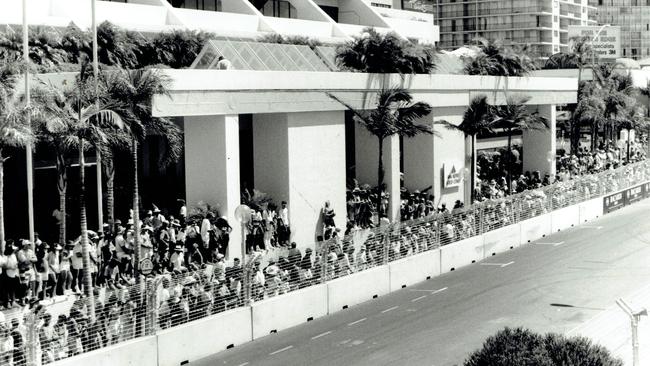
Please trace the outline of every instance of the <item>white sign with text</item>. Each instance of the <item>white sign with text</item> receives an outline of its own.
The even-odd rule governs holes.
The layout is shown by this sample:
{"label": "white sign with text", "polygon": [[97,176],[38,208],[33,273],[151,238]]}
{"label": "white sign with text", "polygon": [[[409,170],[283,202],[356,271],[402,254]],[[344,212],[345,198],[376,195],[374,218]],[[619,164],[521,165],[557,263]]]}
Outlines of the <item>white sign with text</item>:
{"label": "white sign with text", "polygon": [[[592,47],[597,58],[621,58],[621,36],[620,27],[616,26],[610,26],[603,28],[599,34],[598,32],[601,28],[601,26],[569,26],[568,31],[568,38],[571,39],[575,37],[587,37],[590,41],[593,40]],[[598,36],[594,39],[597,34]]]}

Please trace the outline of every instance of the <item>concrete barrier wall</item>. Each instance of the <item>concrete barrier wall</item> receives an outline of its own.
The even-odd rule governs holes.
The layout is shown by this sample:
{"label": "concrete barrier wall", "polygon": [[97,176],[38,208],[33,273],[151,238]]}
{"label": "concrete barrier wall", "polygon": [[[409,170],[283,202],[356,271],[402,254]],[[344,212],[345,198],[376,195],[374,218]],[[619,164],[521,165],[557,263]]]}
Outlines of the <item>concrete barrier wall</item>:
{"label": "concrete barrier wall", "polygon": [[330,315],[344,309],[345,306],[350,307],[372,299],[377,296],[382,296],[390,293],[389,280],[389,267],[385,265],[363,271],[331,281],[327,282],[328,294],[327,302]]}
{"label": "concrete barrier wall", "polygon": [[521,241],[521,232],[519,224],[514,224],[491,231],[484,234],[484,252],[486,257],[507,251],[519,246]]}
{"label": "concrete barrier wall", "polygon": [[580,210],[578,205],[574,205],[557,210],[551,212],[551,224],[553,233],[578,225],[579,222]]}
{"label": "concrete barrier wall", "polygon": [[157,335],[158,366],[178,366],[187,362],[191,363],[200,359],[234,346],[249,342],[253,339],[252,330],[251,307],[244,307],[228,311],[166,330],[160,331]]}
{"label": "concrete barrier wall", "polygon": [[599,197],[579,204],[579,223],[584,223],[590,221],[603,215],[603,197]]}
{"label": "concrete barrier wall", "polygon": [[433,277],[440,275],[440,248],[405,258],[389,263],[390,283],[390,292],[396,291],[404,287],[412,285],[426,280]]}
{"label": "concrete barrier wall", "polygon": [[328,292],[327,285],[321,284],[267,299],[252,304],[253,339],[257,339],[268,335],[272,332],[280,331],[303,323],[308,321],[308,319],[313,319],[327,315],[328,311]]}
{"label": "concrete barrier wall", "polygon": [[552,229],[551,220],[551,214],[546,214],[526,220],[522,221],[519,223],[521,235],[520,243],[523,245],[542,238],[551,234]]}
{"label": "concrete barrier wall", "polygon": [[471,238],[443,246],[440,249],[441,263],[441,273],[445,273],[457,269],[461,267],[484,259],[483,240],[483,236],[476,236]]}
{"label": "concrete barrier wall", "polygon": [[157,341],[156,336],[148,336],[125,342],[99,350],[86,353],[50,364],[54,366],[151,366],[158,366],[157,345]]}

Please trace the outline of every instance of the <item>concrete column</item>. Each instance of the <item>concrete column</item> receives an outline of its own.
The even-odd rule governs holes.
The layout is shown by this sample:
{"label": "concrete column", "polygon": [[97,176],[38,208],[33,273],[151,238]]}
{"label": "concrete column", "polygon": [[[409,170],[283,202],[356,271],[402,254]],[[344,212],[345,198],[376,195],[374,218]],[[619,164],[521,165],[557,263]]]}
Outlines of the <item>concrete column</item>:
{"label": "concrete column", "polygon": [[218,207],[221,215],[226,216],[233,229],[228,250],[228,258],[241,257],[241,243],[240,226],[234,215],[235,208],[240,205],[239,138],[239,115],[223,115],[221,116],[204,116],[186,117],[184,125],[186,192],[188,212],[201,201]]}
{"label": "concrete column", "polygon": [[556,163],[555,159],[556,145],[556,105],[539,105],[537,108],[538,113],[549,121],[550,128],[545,130],[523,131],[523,171],[534,171],[539,170],[542,177],[546,174],[550,175],[552,179],[556,176]]}
{"label": "concrete column", "polygon": [[344,230],[346,222],[346,205],[345,194],[346,182],[345,159],[345,120],[343,111],[326,112],[259,114],[253,116],[254,155],[255,159],[255,188],[270,194],[277,203],[285,199],[288,203],[292,235],[291,239],[301,247],[311,247],[322,231],[321,211],[325,201],[329,201],[336,214],[335,219],[336,226]]}
{"label": "concrete column", "polygon": [[[357,179],[360,184],[368,184],[373,187],[377,185],[378,155],[378,143],[377,138],[369,133],[362,125],[355,124],[355,148],[356,175]],[[399,219],[400,195],[400,149],[398,136],[393,136],[385,139],[383,144],[384,168],[385,172],[384,179],[390,198],[388,215],[391,222]]]}
{"label": "concrete column", "polygon": [[[433,187],[428,192],[434,195],[436,206],[445,203],[450,210],[456,200],[465,201],[465,176],[464,171],[467,162],[466,157],[467,152],[464,136],[461,132],[450,129],[440,124],[436,125],[434,121],[444,120],[456,124],[461,123],[464,107],[449,107],[445,108],[434,108],[431,114],[418,123],[431,123],[436,134],[432,135],[419,135],[413,138],[404,140],[404,174],[405,186],[411,191],[418,190],[422,191],[430,186]],[[449,173],[453,168],[463,180],[459,185],[445,186],[445,167]]]}

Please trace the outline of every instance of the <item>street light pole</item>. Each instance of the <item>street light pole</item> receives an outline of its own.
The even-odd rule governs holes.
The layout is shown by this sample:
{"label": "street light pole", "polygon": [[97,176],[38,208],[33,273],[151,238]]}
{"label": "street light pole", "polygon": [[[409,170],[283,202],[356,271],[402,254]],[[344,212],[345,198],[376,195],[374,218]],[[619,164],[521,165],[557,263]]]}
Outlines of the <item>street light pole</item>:
{"label": "street light pole", "polygon": [[621,298],[615,301],[617,305],[630,317],[632,332],[633,364],[633,366],[640,366],[639,353],[638,326],[639,321],[641,316],[648,314],[646,309],[642,309],[636,312],[634,312],[630,306]]}

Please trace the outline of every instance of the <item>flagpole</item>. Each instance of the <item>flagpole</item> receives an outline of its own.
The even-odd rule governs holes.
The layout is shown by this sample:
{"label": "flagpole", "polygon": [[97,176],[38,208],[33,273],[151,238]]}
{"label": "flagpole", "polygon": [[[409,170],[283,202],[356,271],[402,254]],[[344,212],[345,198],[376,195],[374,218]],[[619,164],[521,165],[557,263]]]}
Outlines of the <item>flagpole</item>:
{"label": "flagpole", "polygon": [[[22,32],[23,44],[23,54],[25,65],[24,64],[25,71],[24,75],[25,85],[25,101],[27,109],[26,118],[27,125],[31,127],[31,117],[29,109],[31,103],[30,88],[29,61],[28,32],[27,9],[27,0],[22,0],[23,20]],[[28,207],[28,216],[29,238],[33,248],[35,244],[34,212],[33,191],[33,173],[32,146],[30,142],[26,148],[27,189]]]}
{"label": "flagpole", "polygon": [[[98,102],[98,58],[97,35],[96,12],[96,0],[91,0],[92,23],[93,43],[92,41],[93,63],[94,85],[95,91],[96,105]],[[96,176],[97,198],[98,220],[98,231],[103,230],[103,202],[102,179],[102,172],[101,155],[98,149],[96,147]]]}

